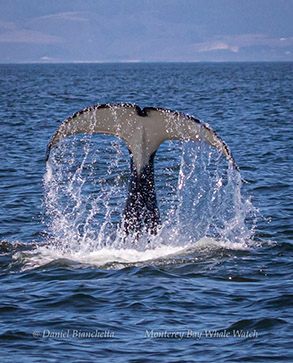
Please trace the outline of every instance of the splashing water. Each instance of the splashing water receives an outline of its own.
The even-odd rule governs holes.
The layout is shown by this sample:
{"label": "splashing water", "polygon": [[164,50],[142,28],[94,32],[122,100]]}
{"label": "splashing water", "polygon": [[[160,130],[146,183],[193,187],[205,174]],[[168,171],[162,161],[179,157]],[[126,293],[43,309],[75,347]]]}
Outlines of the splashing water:
{"label": "splashing water", "polygon": [[46,215],[49,232],[45,246],[39,247],[37,254],[31,255],[29,265],[36,266],[57,259],[64,258],[83,263],[104,266],[110,263],[117,268],[121,264],[154,260],[182,253],[187,250],[209,246],[220,248],[245,249],[250,246],[256,220],[256,213],[249,199],[243,199],[241,195],[241,176],[217,150],[202,143],[172,141],[164,143],[157,152],[155,163],[155,179],[162,224],[157,236],[145,234],[138,240],[125,235],[120,226],[123,210],[127,195],[128,181],[130,177],[128,152],[125,143],[116,137],[101,135],[81,135],[65,138],[53,152],[48,162],[44,182]]}

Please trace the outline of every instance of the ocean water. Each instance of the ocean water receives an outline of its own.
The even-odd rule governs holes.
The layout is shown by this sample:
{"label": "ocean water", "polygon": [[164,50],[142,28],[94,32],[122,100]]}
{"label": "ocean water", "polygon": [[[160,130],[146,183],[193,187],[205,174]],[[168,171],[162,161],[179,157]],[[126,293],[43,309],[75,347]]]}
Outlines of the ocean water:
{"label": "ocean water", "polygon": [[[65,359],[71,362],[107,361],[124,362],[244,362],[276,362],[293,360],[292,258],[293,226],[292,199],[292,167],[293,63],[179,63],[175,64],[66,64],[0,65],[0,277],[0,330],[1,362],[59,362]],[[116,138],[103,135],[81,135],[67,138],[54,150],[46,164],[46,146],[61,121],[84,107],[110,102],[137,103],[140,107],[157,106],[188,113],[208,123],[228,144],[241,172],[241,176],[224,158],[207,145],[180,141],[167,142],[160,146],[155,159],[155,178],[162,225],[157,236],[143,235],[139,240],[123,237],[120,222],[127,193],[129,174],[129,156],[124,143]]]}

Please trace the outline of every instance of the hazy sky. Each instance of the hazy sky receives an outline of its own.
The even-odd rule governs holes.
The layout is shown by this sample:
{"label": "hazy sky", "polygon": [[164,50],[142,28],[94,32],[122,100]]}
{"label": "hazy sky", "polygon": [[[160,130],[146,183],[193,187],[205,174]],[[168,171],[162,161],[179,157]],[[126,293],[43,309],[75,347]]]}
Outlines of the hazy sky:
{"label": "hazy sky", "polygon": [[92,61],[96,62],[153,61],[293,61],[293,0],[84,0],[0,0],[0,63],[23,62],[71,62]]}

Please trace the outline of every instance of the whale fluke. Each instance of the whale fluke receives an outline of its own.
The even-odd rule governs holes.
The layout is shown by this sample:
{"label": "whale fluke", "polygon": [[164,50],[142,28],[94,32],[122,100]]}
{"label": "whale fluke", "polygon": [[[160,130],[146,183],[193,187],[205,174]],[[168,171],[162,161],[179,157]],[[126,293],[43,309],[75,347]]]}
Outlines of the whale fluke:
{"label": "whale fluke", "polygon": [[51,148],[67,136],[85,133],[91,134],[100,133],[116,136],[124,140],[129,150],[131,162],[131,176],[127,200],[124,212],[123,222],[126,233],[138,233],[144,228],[151,233],[156,233],[160,220],[157,204],[154,180],[154,159],[157,148],[166,140],[188,140],[204,142],[220,150],[233,165],[238,169],[227,145],[210,127],[192,116],[179,112],[161,108],[147,107],[143,109],[133,104],[119,103],[117,104],[106,104],[89,107],[77,112],[62,122],[49,142],[47,149],[47,160],[49,157]]}

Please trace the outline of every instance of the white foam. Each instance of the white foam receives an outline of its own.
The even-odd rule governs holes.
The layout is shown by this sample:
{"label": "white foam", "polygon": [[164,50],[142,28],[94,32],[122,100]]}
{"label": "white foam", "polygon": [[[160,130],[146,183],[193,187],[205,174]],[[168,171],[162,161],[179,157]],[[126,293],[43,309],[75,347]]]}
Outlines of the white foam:
{"label": "white foam", "polygon": [[[189,244],[180,246],[159,245],[158,247],[146,249],[141,251],[134,248],[119,248],[105,247],[95,251],[82,250],[76,251],[61,250],[51,245],[42,245],[33,250],[22,253],[22,258],[24,265],[23,270],[38,268],[57,261],[64,260],[76,263],[93,266],[99,268],[104,268],[119,269],[125,267],[125,265],[135,265],[143,263],[149,265],[153,265],[158,263],[162,264],[166,264],[175,257],[182,256],[186,256],[187,261],[191,254],[203,250],[214,250],[222,248],[236,250],[245,250],[249,248],[246,244],[220,241],[210,238],[203,238],[192,245]],[[17,254],[14,257],[15,260],[21,256]]]}

